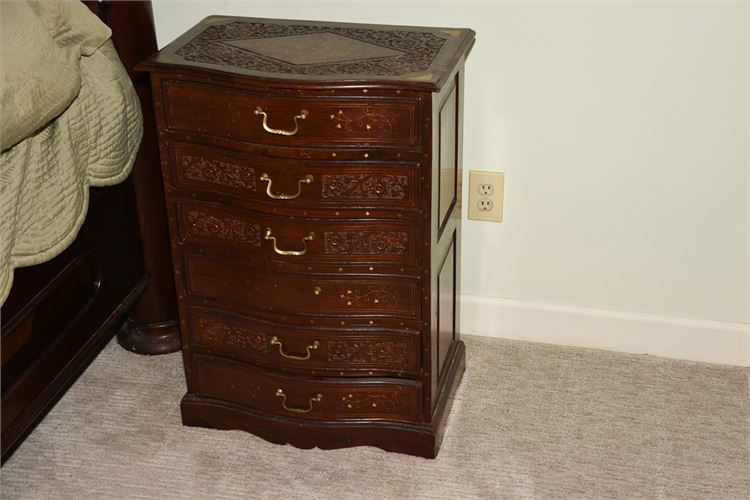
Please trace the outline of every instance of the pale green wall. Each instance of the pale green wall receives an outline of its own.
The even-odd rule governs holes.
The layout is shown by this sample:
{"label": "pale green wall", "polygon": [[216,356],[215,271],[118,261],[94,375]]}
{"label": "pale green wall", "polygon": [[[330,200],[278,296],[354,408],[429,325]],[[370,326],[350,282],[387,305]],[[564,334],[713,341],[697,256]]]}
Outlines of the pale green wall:
{"label": "pale green wall", "polygon": [[462,285],[465,292],[527,300],[747,323],[750,309],[748,291],[748,2],[384,2],[362,1],[330,2],[176,1],[154,0],[158,40],[163,46],[204,16],[218,14],[400,24],[471,27],[479,34],[467,65],[464,167],[470,169],[506,171],[505,221],[501,224],[465,222]]}

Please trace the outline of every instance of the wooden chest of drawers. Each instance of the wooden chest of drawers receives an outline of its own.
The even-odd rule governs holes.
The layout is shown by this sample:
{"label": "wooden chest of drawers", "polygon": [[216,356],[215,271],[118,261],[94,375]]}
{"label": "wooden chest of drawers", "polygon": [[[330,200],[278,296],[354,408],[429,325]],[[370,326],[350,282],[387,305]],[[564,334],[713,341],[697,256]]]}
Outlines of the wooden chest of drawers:
{"label": "wooden chest of drawers", "polygon": [[138,68],[150,72],[156,109],[178,297],[188,392],[181,403],[184,424],[226,429],[245,429],[273,442],[325,448],[367,445],[429,457],[437,455],[452,396],[464,371],[464,345],[459,339],[460,202],[463,63],[475,37],[472,30],[359,25],[210,16]]}

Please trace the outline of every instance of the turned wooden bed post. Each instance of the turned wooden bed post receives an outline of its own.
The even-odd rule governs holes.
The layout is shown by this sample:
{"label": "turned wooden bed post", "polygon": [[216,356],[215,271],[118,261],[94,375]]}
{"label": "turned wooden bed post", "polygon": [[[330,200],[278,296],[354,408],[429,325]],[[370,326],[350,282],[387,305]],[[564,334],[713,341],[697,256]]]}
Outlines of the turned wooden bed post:
{"label": "turned wooden bed post", "polygon": [[177,351],[181,348],[174,281],[170,252],[168,230],[150,83],[148,75],[137,72],[133,69],[137,63],[156,52],[157,48],[151,1],[130,1],[100,2],[86,1],[87,6],[112,28],[112,39],[119,55],[132,80],[140,100],[143,113],[144,133],[139,153],[132,173],[135,191],[145,267],[150,277],[150,285],[129,315],[127,322],[118,334],[118,342],[124,349],[141,354],[162,354]]}

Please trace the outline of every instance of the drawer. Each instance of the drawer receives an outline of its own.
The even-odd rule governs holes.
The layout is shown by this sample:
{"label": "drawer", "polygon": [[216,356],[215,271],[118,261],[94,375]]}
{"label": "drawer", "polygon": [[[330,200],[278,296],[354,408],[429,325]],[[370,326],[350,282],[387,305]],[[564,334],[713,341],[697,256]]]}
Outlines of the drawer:
{"label": "drawer", "polygon": [[260,203],[265,207],[332,208],[415,210],[419,208],[420,190],[421,186],[419,168],[416,163],[365,163],[277,159],[206,146],[182,143],[170,143],[169,151],[173,182],[179,188],[206,190]]}
{"label": "drawer", "polygon": [[245,363],[215,356],[193,354],[192,361],[196,387],[188,387],[189,391],[203,396],[221,399],[273,414],[295,418],[329,420],[352,419],[377,419],[399,421],[415,421],[418,416],[421,383],[415,381],[386,379],[356,379],[330,378],[316,379],[286,376]]}
{"label": "drawer", "polygon": [[162,82],[162,91],[164,96],[167,128],[174,131],[193,132],[208,136],[274,146],[309,147],[334,147],[349,146],[359,148],[377,146],[416,148],[420,147],[420,132],[418,115],[418,99],[411,97],[391,97],[385,98],[357,96],[339,97],[320,95],[301,96],[294,91],[272,90],[255,92],[249,89],[167,80]]}
{"label": "drawer", "polygon": [[227,354],[270,367],[276,367],[313,375],[355,376],[380,375],[418,375],[420,364],[420,336],[418,332],[400,332],[376,330],[362,331],[307,329],[260,321],[227,312],[188,306],[187,313],[190,337],[193,346]]}
{"label": "drawer", "polygon": [[192,295],[228,301],[246,306],[280,313],[307,316],[361,317],[374,316],[420,319],[419,278],[394,276],[344,275],[327,275],[299,274],[262,270],[228,260],[190,254],[184,254],[187,292]]}
{"label": "drawer", "polygon": [[175,201],[177,209],[179,236],[183,242],[212,244],[269,257],[293,261],[386,263],[408,265],[418,265],[419,259],[418,245],[420,228],[417,224],[399,221],[378,220],[354,221],[343,219],[292,218],[221,207],[179,199]]}

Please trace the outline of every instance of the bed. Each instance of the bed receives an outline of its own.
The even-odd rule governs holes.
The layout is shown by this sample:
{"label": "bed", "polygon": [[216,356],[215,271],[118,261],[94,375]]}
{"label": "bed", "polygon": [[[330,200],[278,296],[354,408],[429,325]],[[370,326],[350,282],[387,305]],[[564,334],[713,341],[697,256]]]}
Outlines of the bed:
{"label": "bed", "polygon": [[[2,457],[4,461],[116,332],[121,346],[139,354],[157,354],[176,351],[180,345],[161,179],[150,89],[146,75],[137,74],[132,67],[157,49],[150,2],[91,2],[60,4],[57,12],[35,12],[55,43],[27,58],[39,57],[28,78],[7,71],[3,84],[14,90],[8,100],[3,93],[2,152],[0,156],[0,218],[0,326],[2,362]],[[74,95],[28,114],[18,127],[5,129],[13,97],[24,97],[26,102],[41,101],[77,79],[81,80]],[[3,24],[4,50],[16,50],[19,56],[36,41],[29,30],[15,32],[17,25]],[[85,128],[90,137],[115,152],[107,156],[92,154],[76,142],[74,131]],[[41,93],[33,91],[35,66],[54,68],[56,80]],[[60,153],[52,134],[73,137],[72,154]],[[117,55],[122,64],[119,75],[95,80],[91,75],[116,65]],[[65,25],[68,13],[78,24],[91,28],[84,37]],[[80,75],[68,71],[63,63],[69,57],[80,57]],[[28,9],[26,2],[3,2],[5,19],[9,8]],[[84,183],[68,182],[68,175],[85,173]],[[38,0],[28,2],[32,9],[51,6]],[[70,56],[69,44],[79,44],[81,53]],[[46,191],[62,186],[64,194],[47,195]],[[51,161],[40,154],[55,151]],[[98,94],[106,86],[112,94]],[[23,66],[25,56],[16,58]],[[22,183],[27,191],[16,189]],[[55,52],[61,46],[68,51]]]}

